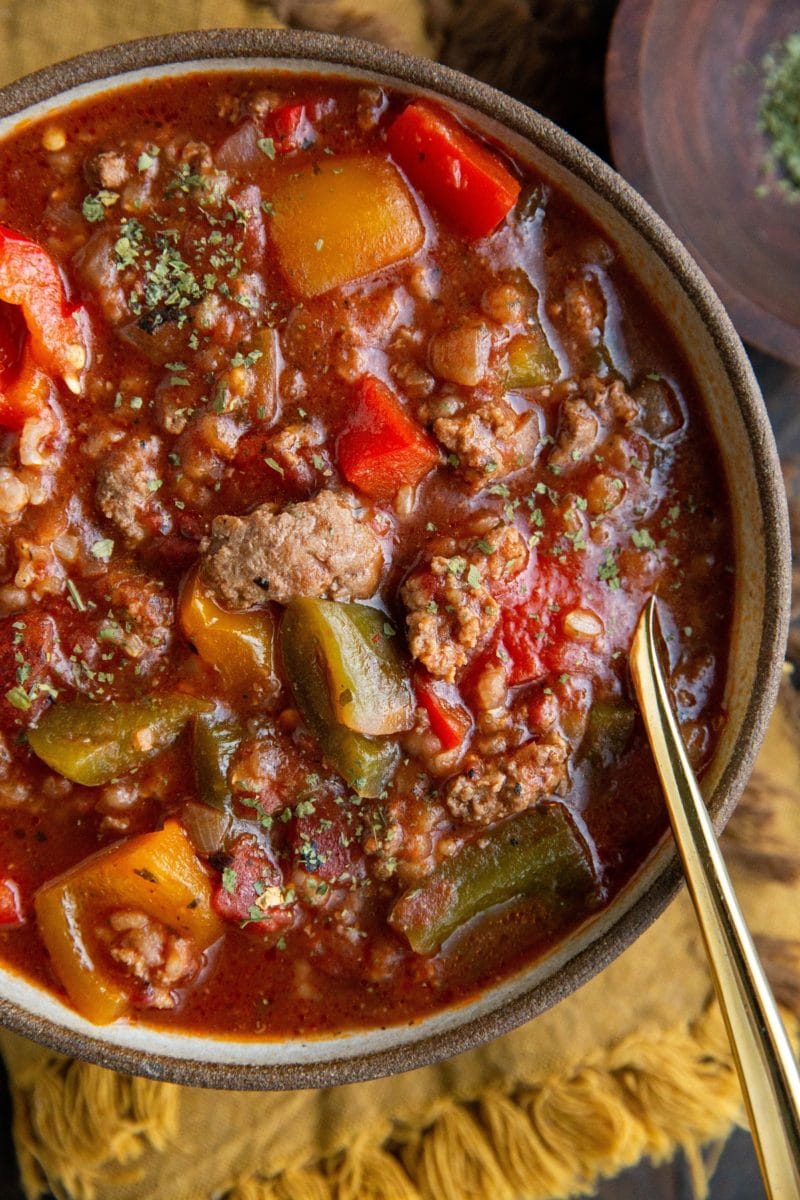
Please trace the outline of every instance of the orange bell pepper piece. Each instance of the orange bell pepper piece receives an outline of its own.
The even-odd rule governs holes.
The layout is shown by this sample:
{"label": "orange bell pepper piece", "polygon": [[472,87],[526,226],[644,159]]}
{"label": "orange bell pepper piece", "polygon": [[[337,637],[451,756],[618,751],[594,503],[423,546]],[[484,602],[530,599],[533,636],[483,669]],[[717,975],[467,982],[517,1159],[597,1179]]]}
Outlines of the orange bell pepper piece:
{"label": "orange bell pepper piece", "polygon": [[114,911],[129,909],[141,911],[192,942],[199,951],[204,951],[222,934],[222,925],[211,905],[211,883],[180,824],[169,820],[162,830],[137,836],[102,850],[38,890],[34,901],[39,931],[57,975],[78,1013],[97,1024],[106,1024],[125,1014],[130,1005],[129,986],[123,973],[108,955],[96,929]]}
{"label": "orange bell pepper piece", "polygon": [[233,613],[218,605],[200,580],[198,572],[195,568],[188,577],[182,591],[179,604],[179,620],[185,636],[192,642],[201,658],[219,671],[226,688],[245,699],[276,693],[278,685],[275,668],[275,623],[268,609]]}
{"label": "orange bell pepper piece", "polygon": [[306,170],[294,172],[272,188],[274,211],[269,227],[281,266],[292,289],[301,297],[312,297],[367,276],[414,254],[424,243],[425,231],[405,181],[392,163],[367,156],[334,156]]}

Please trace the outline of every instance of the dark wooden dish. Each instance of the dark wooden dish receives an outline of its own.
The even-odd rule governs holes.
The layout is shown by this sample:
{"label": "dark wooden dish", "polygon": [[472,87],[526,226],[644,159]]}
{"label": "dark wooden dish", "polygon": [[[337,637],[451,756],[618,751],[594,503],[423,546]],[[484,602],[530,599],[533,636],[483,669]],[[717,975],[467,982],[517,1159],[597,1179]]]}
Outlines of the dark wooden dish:
{"label": "dark wooden dish", "polygon": [[800,26],[800,6],[787,0],[621,0],[612,30],[606,69],[606,104],[612,155],[619,170],[654,206],[694,255],[728,308],[740,334],[753,345],[800,366],[800,202],[787,200],[776,187],[759,195],[766,141],[758,126],[758,109],[763,80],[762,61],[767,52]]}

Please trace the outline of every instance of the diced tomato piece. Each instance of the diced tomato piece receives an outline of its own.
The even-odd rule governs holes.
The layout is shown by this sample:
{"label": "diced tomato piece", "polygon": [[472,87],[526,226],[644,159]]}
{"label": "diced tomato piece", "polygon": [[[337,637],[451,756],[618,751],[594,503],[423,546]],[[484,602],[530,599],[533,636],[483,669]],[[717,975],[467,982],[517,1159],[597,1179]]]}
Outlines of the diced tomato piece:
{"label": "diced tomato piece", "polygon": [[12,878],[2,878],[0,882],[0,927],[5,927],[21,925],[24,921],[21,896],[18,884]]}
{"label": "diced tomato piece", "polygon": [[565,640],[563,632],[563,618],[566,611],[576,604],[576,585],[567,571],[558,562],[541,555],[534,569],[530,596],[523,602],[502,609],[500,624],[500,642],[510,664],[509,683],[515,685],[530,682],[559,667],[559,654]]}
{"label": "diced tomato piece", "polygon": [[0,389],[11,383],[19,368],[27,329],[23,317],[18,307],[0,301]]}
{"label": "diced tomato piece", "polygon": [[346,806],[338,807],[330,797],[317,795],[312,801],[313,809],[293,821],[289,834],[295,866],[329,884],[340,884],[347,887],[362,874],[363,857],[353,825],[352,810]]}
{"label": "diced tomato piece", "polygon": [[441,743],[444,750],[449,751],[460,745],[468,734],[472,724],[472,720],[466,707],[445,697],[442,693],[444,685],[436,684],[430,677],[419,674],[414,681],[415,693],[419,704],[427,712],[431,729]]}
{"label": "diced tomato piece", "polygon": [[[222,481],[221,502],[237,503],[248,509],[265,502],[279,498],[283,501],[305,498],[312,492],[317,473],[309,459],[315,448],[303,453],[303,447],[291,462],[287,457],[278,462],[268,436],[258,427],[245,433],[238,441],[234,461],[236,471],[229,481]],[[266,461],[271,458],[280,470]]]}
{"label": "diced tomato piece", "polygon": [[388,130],[387,141],[390,153],[412,183],[461,233],[470,238],[481,238],[492,232],[514,206],[520,193],[520,184],[496,156],[477,141],[450,115],[424,101],[414,101],[398,116]]}
{"label": "diced tomato piece", "polygon": [[299,102],[291,102],[280,106],[265,117],[263,127],[264,135],[273,139],[276,154],[284,154],[292,152],[314,141],[314,129],[306,110],[306,104]]}
{"label": "diced tomato piece", "polygon": [[246,927],[262,934],[273,934],[293,923],[293,905],[283,903],[283,878],[281,870],[252,835],[244,834],[237,838],[230,849],[230,862],[223,870],[221,881],[213,894],[212,903],[217,913],[225,919],[248,923]]}
{"label": "diced tomato piece", "polygon": [[52,616],[36,610],[0,620],[0,724],[3,728],[18,727],[21,719],[27,724],[33,721],[47,704],[52,696],[51,684],[53,663],[57,646],[56,626]]}
{"label": "diced tomato piece", "polygon": [[63,281],[56,262],[44,248],[28,238],[0,225],[0,301],[20,308],[28,330],[31,355],[36,366],[49,373],[63,378],[72,390],[78,391],[78,379],[87,359],[86,339],[84,329],[85,311],[68,301]]}
{"label": "diced tomato piece", "polygon": [[390,503],[402,486],[418,484],[439,462],[439,451],[432,439],[405,411],[397,397],[375,376],[367,375],[356,381],[353,413],[337,444],[339,466],[347,481],[373,499],[386,503]]}

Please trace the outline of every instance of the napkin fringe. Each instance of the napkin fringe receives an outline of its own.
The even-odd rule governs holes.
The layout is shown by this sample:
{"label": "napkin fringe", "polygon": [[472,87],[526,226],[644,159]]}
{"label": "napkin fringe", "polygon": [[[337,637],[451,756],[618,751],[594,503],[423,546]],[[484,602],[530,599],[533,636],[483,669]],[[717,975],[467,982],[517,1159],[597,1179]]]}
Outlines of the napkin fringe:
{"label": "napkin fringe", "polygon": [[122,1075],[87,1063],[44,1052],[18,1072],[11,1087],[14,1104],[14,1137],[23,1188],[27,1197],[38,1197],[50,1191],[59,1200],[93,1200],[97,1185],[109,1181],[109,1163],[120,1164],[114,1175],[120,1181],[133,1175],[129,1166],[149,1148],[164,1150],[177,1131],[179,1088],[152,1080]]}
{"label": "napkin fringe", "polygon": [[[562,1200],[594,1193],[600,1178],[612,1176],[646,1156],[656,1163],[671,1158],[679,1146],[685,1154],[696,1200],[705,1200],[719,1145],[728,1135],[731,1125],[744,1122],[741,1095],[720,1011],[714,1000],[696,1022],[666,1031],[641,1031],[579,1065],[567,1076],[555,1076],[536,1086],[517,1088],[512,1094],[490,1087],[475,1102],[438,1101],[435,1119],[416,1128],[400,1127],[380,1145],[361,1137],[338,1156],[301,1171],[285,1172],[268,1179],[251,1175],[237,1182],[226,1200],[452,1200],[455,1195],[477,1200]],[[796,1043],[800,1037],[800,1025],[792,1012],[783,1013]]]}
{"label": "napkin fringe", "polygon": [[[419,1124],[395,1122],[387,1138],[384,1117],[338,1154],[273,1174],[253,1173],[234,1181],[226,1200],[451,1200],[455,1196],[470,1196],[471,1200],[561,1200],[593,1193],[599,1181],[647,1157],[656,1162],[670,1158],[679,1146],[685,1152],[697,1200],[705,1198],[711,1169],[702,1148],[727,1136],[731,1125],[744,1120],[740,1092],[721,1015],[713,1000],[697,1021],[667,1030],[642,1030],[576,1064],[571,1071],[507,1091],[491,1086],[473,1101],[440,1100]],[[49,1190],[60,1200],[94,1200],[99,1186],[136,1179],[136,1162],[148,1148],[163,1149],[176,1139],[181,1088],[120,1074],[53,1054],[34,1059],[13,1078],[16,1145],[27,1200],[35,1200]],[[783,1014],[795,1043],[800,1039],[800,1021],[789,1010]]]}
{"label": "napkin fringe", "polygon": [[[594,1193],[600,1178],[612,1176],[646,1157],[657,1163],[671,1158],[678,1147],[684,1151],[696,1200],[705,1200],[720,1146],[733,1125],[744,1122],[741,1095],[722,1018],[714,1000],[696,1022],[666,1031],[640,1031],[577,1065],[573,1071],[509,1093],[490,1087],[475,1102],[438,1101],[435,1119],[414,1128],[400,1126],[380,1145],[361,1137],[340,1155],[299,1172],[286,1172],[268,1179],[253,1176],[240,1180],[228,1194],[227,1200],[450,1200],[457,1195],[476,1200],[562,1200]],[[800,1024],[792,1012],[782,1014],[796,1044],[800,1038]]]}
{"label": "napkin fringe", "polygon": [[[576,1066],[567,1076],[554,1076],[537,1086],[517,1088],[512,1094],[491,1087],[476,1102],[438,1101],[434,1120],[415,1129],[401,1127],[381,1146],[361,1138],[340,1155],[299,1172],[285,1172],[266,1180],[252,1175],[236,1183],[226,1200],[452,1200],[456,1196],[469,1196],[473,1200],[560,1200],[594,1193],[600,1178],[613,1175],[647,1156],[657,1163],[671,1157],[679,1146],[685,1151],[697,1200],[706,1197],[709,1177],[702,1147],[727,1136],[732,1123],[742,1122],[741,1097],[719,1009],[714,1001],[695,1024],[657,1033],[637,1032],[615,1047]],[[786,1014],[796,1036],[798,1023]]]}

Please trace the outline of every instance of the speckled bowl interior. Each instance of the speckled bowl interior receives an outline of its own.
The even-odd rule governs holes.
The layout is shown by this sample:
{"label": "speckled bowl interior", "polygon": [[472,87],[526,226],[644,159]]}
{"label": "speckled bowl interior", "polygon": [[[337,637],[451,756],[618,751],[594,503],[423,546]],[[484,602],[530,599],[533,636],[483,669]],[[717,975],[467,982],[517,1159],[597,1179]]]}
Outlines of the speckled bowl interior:
{"label": "speckled bowl interior", "polygon": [[[495,90],[441,66],[361,42],[324,35],[246,30],[226,30],[174,35],[130,43],[82,56],[28,77],[0,91],[0,138],[40,115],[53,113],[83,98],[144,80],[223,70],[275,70],[345,77],[443,97],[476,126],[502,141],[595,217],[633,272],[658,300],[673,334],[695,366],[706,411],[719,446],[733,503],[737,568],[730,585],[735,589],[735,613],[726,695],[729,718],[703,787],[717,830],[724,825],[743,789],[775,700],[787,634],[790,556],[785,500],[774,443],[763,403],[740,341],[713,290],[677,239],[627,184],[585,148],[536,113]],[[158,1031],[122,1022],[106,1027],[92,1026],[57,999],[0,968],[0,1021],[9,1028],[56,1049],[117,1069],[193,1085],[263,1089],[330,1085],[403,1071],[459,1053],[531,1019],[579,987],[629,945],[665,907],[680,885],[680,870],[671,840],[666,837],[631,883],[608,908],[537,964],[469,1002],[409,1025],[322,1038],[273,1041],[232,1040]]]}

